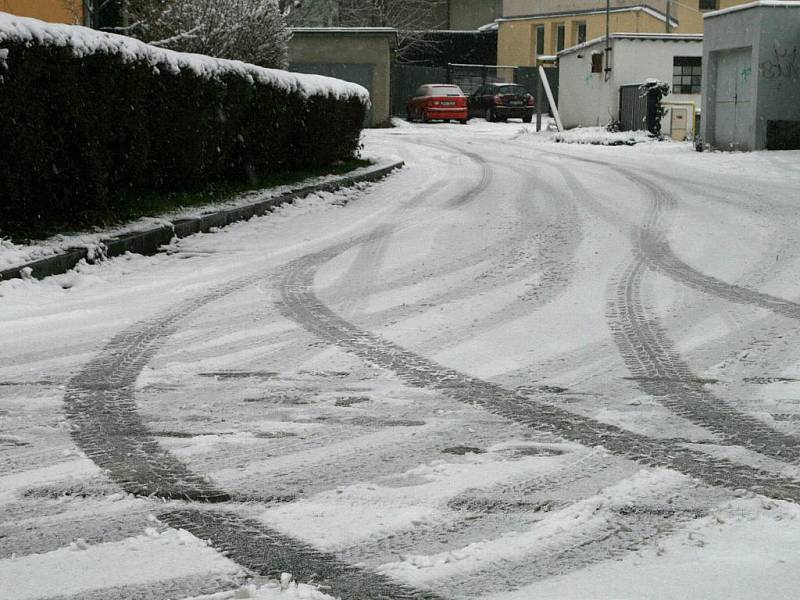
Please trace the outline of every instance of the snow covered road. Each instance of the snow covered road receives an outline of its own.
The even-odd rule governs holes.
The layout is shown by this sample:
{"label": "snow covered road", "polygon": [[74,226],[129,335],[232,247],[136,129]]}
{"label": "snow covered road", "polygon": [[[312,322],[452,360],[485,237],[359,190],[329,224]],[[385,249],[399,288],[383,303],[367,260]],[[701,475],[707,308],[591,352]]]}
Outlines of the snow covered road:
{"label": "snow covered road", "polygon": [[[366,132],[368,153],[405,159],[407,167],[379,184],[312,197],[261,218],[181,240],[157,257],[127,256],[44,280],[0,282],[0,596],[3,600],[43,598],[488,598],[499,600],[538,598],[794,598],[800,582],[800,329],[800,153],[697,154],[687,144],[655,143],[613,148],[554,143],[520,123],[488,124],[476,119],[469,126],[421,125]],[[278,583],[282,572],[311,587]]]}

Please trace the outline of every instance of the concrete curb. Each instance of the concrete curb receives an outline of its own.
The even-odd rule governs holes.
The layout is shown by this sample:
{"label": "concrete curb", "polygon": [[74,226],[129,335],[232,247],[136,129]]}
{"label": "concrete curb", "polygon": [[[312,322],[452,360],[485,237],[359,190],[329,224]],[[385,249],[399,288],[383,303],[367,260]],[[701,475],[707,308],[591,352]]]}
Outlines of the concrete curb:
{"label": "concrete curb", "polygon": [[70,248],[56,255],[8,269],[0,272],[0,281],[32,277],[38,279],[65,273],[73,268],[82,260],[92,263],[129,252],[144,255],[152,255],[160,252],[162,247],[176,238],[180,239],[196,233],[208,232],[213,228],[224,227],[235,222],[266,214],[276,207],[321,191],[331,192],[363,182],[373,182],[384,178],[393,171],[404,166],[404,162],[400,161],[384,166],[376,166],[356,175],[345,175],[329,181],[299,188],[259,202],[206,214],[197,217],[182,219],[147,230],[128,233],[111,238],[101,239],[98,243],[106,249],[101,258],[93,259],[86,248]]}

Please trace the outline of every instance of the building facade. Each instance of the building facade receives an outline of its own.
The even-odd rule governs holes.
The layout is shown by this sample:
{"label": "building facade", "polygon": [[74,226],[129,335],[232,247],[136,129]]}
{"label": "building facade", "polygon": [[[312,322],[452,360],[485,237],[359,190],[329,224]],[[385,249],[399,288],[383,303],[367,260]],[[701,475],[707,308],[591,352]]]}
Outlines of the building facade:
{"label": "building facade", "polygon": [[800,38],[800,2],[754,2],[727,10],[709,14],[705,20],[705,36],[703,66],[703,81],[706,88],[703,99],[703,140],[714,148],[726,150],[775,150],[800,149]]}
{"label": "building facade", "polygon": [[505,65],[526,66],[535,65],[543,60],[549,60],[562,50],[605,35],[607,17],[609,33],[654,33],[697,34],[703,33],[703,13],[741,4],[748,0],[652,0],[610,0],[610,8],[607,15],[605,0],[503,0],[502,16],[498,20],[498,62]]}
{"label": "building facade", "polygon": [[466,31],[471,30],[475,30],[493,23],[498,18],[502,16],[502,0],[448,0],[448,25],[450,30]]}
{"label": "building facade", "polygon": [[84,16],[82,0],[0,0],[0,11],[26,17],[34,18],[50,22],[63,23],[82,23]]}
{"label": "building facade", "polygon": [[[602,37],[559,53],[559,109],[564,127],[589,126],[603,126],[620,119],[620,91],[622,87],[638,86],[651,78],[671,84],[671,93],[663,100],[669,111],[662,121],[662,132],[680,140],[693,135],[694,116],[701,103],[701,63],[703,52],[703,37],[697,34],[613,34],[609,40],[611,51],[606,53],[606,40]],[[604,62],[607,55],[612,57],[608,65]]]}

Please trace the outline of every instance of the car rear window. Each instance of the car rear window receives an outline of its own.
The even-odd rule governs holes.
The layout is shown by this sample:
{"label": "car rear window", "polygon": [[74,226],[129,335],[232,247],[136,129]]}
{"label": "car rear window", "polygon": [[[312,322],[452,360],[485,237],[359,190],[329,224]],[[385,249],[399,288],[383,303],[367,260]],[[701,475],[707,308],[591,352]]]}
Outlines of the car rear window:
{"label": "car rear window", "polygon": [[527,92],[522,86],[514,85],[509,85],[505,86],[501,86],[497,88],[496,93],[499,94],[510,95],[508,94],[519,95],[523,95]]}
{"label": "car rear window", "polygon": [[455,86],[433,86],[429,88],[429,95],[434,96],[463,96],[463,92],[459,87]]}

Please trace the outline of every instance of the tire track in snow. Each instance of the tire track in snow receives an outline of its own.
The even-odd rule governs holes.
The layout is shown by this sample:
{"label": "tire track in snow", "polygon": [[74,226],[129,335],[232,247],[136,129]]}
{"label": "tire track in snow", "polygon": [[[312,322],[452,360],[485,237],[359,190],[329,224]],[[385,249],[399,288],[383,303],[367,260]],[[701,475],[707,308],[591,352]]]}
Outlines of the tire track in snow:
{"label": "tire track in snow", "polygon": [[346,247],[338,247],[297,259],[288,265],[281,287],[280,312],[312,333],[379,366],[394,372],[410,385],[431,389],[466,404],[482,407],[516,422],[572,440],[591,447],[599,446],[647,465],[668,467],[698,478],[711,485],[736,489],[743,488],[775,498],[800,500],[800,482],[729,461],[713,460],[678,443],[658,440],[624,430],[618,427],[572,413],[559,407],[517,394],[493,383],[476,378],[439,364],[369,332],[360,329],[334,313],[322,303],[313,291],[314,274],[321,264],[343,251]]}
{"label": "tire track in snow", "polygon": [[[347,551],[348,556],[367,564],[382,564],[403,554],[435,554],[456,546],[461,547],[490,538],[496,538],[507,532],[516,531],[526,524],[531,525],[542,518],[542,514],[574,501],[577,487],[590,485],[588,480],[601,479],[603,483],[597,482],[591,491],[634,473],[639,467],[633,463],[616,464],[602,452],[583,450],[577,459],[556,466],[553,470],[531,478],[502,483],[490,488],[472,488],[453,496],[447,502],[447,506],[452,512],[450,518],[431,526],[415,527],[392,532],[388,535],[363,541]],[[617,466],[613,473],[607,472],[613,465]]]}
{"label": "tire track in snow", "polygon": [[[251,275],[230,281],[200,296],[186,300],[160,316],[137,324],[113,337],[100,353],[67,383],[64,398],[65,412],[72,427],[71,436],[78,447],[128,493],[138,496],[194,501],[206,504],[228,502],[236,498],[189,468],[160,446],[138,413],[135,398],[135,384],[139,375],[166,339],[175,332],[180,321],[202,307],[259,282],[258,278]],[[345,564],[333,555],[317,551],[306,544],[232,512],[187,509],[160,511],[159,518],[173,527],[183,528],[228,554],[232,560],[258,574],[269,576],[291,571],[299,581],[312,581],[329,592],[355,600],[438,600],[440,596],[397,583],[384,576]],[[373,233],[334,247],[334,255],[359,243],[369,242],[378,235],[387,235],[388,229],[379,227]]]}
{"label": "tire track in snow", "polygon": [[[634,233],[637,250],[648,263],[656,267],[672,279],[700,291],[734,303],[762,308],[792,319],[800,319],[800,303],[729,283],[696,270],[675,255],[666,238],[666,232],[660,227],[660,223],[666,212],[676,207],[676,200],[660,186],[626,168],[601,161],[562,154],[549,152],[548,154],[557,156],[575,161],[592,163],[620,173],[624,176],[647,190],[657,208],[657,212],[647,215],[653,221]],[[582,188],[582,194],[589,194],[581,184],[577,184]],[[591,198],[590,194],[584,197]],[[572,181],[576,182],[573,175]]]}
{"label": "tire track in snow", "polygon": [[[65,410],[73,427],[72,436],[77,445],[127,492],[139,496],[196,501],[204,503],[228,502],[235,499],[161,448],[138,414],[135,399],[135,383],[139,374],[155,354],[162,343],[175,329],[179,321],[197,309],[257,282],[251,275],[219,287],[202,296],[185,301],[166,314],[133,327],[115,336],[98,356],[87,364],[69,383],[65,395]],[[261,575],[270,576],[283,571],[295,573],[298,580],[313,575],[315,583],[325,585],[334,593],[356,599],[392,598],[403,599],[434,599],[438,597],[397,584],[387,578],[345,565],[332,555],[316,551],[299,541],[233,513],[196,510],[161,511],[158,516],[169,525],[185,529],[221,550],[229,551],[231,559]]]}
{"label": "tire track in snow", "polygon": [[[609,301],[608,314],[613,336],[627,366],[636,380],[638,387],[674,413],[724,437],[727,443],[741,446],[780,460],[800,461],[800,445],[796,437],[777,431],[758,419],[739,411],[707,390],[704,383],[680,356],[657,319],[644,308],[641,286],[649,265],[655,265],[658,255],[666,254],[679,271],[697,272],[679,261],[670,250],[666,240],[666,229],[670,213],[677,205],[675,198],[648,180],[626,169],[612,168],[646,190],[651,199],[644,226],[633,228],[632,237],[634,261],[622,274]],[[591,198],[589,192],[565,169],[557,167],[576,194],[584,198]],[[730,294],[745,289],[719,282]],[[668,270],[664,273],[674,280],[685,283],[674,271]],[[697,289],[708,292],[699,282]]]}

